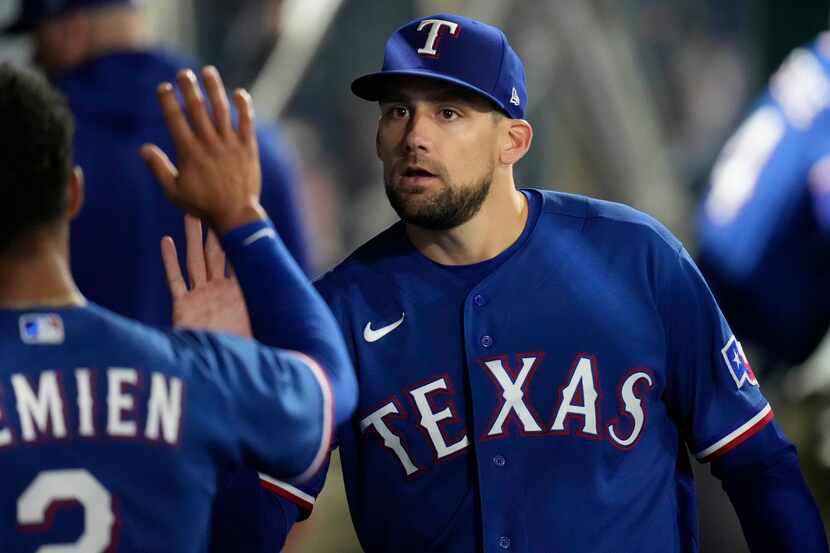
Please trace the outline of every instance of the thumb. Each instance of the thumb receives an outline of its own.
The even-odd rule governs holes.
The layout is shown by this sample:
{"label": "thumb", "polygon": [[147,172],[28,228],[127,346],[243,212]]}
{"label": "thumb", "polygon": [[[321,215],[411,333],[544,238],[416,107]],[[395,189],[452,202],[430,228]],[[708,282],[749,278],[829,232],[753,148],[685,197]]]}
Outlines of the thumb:
{"label": "thumb", "polygon": [[178,175],[178,171],[165,153],[157,146],[153,144],[144,144],[140,150],[140,154],[158,181],[168,197],[176,197],[176,187]]}

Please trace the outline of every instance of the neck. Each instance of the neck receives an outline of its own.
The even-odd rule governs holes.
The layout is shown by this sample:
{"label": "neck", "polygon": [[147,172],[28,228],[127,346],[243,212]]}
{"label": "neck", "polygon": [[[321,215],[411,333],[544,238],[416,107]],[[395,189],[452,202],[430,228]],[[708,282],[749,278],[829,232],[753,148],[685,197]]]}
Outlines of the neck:
{"label": "neck", "polygon": [[106,7],[99,10],[93,10],[90,15],[91,29],[87,58],[100,56],[111,52],[140,50],[146,48],[150,43],[150,37],[144,23],[144,15],[141,10],[129,7]]}
{"label": "neck", "polygon": [[428,230],[408,224],[406,228],[408,237],[419,251],[431,260],[444,265],[467,265],[492,259],[510,247],[521,235],[527,222],[528,208],[526,197],[516,189],[511,175],[498,182],[494,179],[490,192],[482,204],[481,208],[469,221],[452,229],[440,231]]}
{"label": "neck", "polygon": [[58,236],[33,236],[14,246],[11,250],[0,255],[0,308],[58,307],[84,304],[85,300],[76,287],[70,273],[68,258],[68,232]]}

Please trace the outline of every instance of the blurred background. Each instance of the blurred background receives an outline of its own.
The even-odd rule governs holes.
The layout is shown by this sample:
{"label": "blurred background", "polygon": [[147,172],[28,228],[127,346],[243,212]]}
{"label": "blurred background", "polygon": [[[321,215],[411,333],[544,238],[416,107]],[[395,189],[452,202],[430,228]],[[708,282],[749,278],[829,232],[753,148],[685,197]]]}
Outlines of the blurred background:
{"label": "blurred background", "polygon": [[[397,218],[384,196],[380,165],[373,154],[377,106],[357,99],[348,90],[352,78],[380,67],[385,40],[394,29],[417,16],[447,10],[480,19],[503,28],[527,67],[530,121],[535,129],[534,148],[516,170],[520,186],[557,189],[628,203],[661,219],[695,253],[694,219],[716,157],[775,69],[792,49],[809,41],[828,26],[828,1],[718,0],[470,0],[466,1],[366,0],[145,0],[154,37],[162,44],[219,67],[228,85],[252,89],[259,119],[278,122],[300,170],[300,206],[310,244],[312,272],[317,276]],[[779,420],[798,445],[807,478],[829,521],[830,412],[825,411],[828,358],[823,348],[802,367],[767,367],[753,359]],[[297,526],[286,549],[292,552],[359,552],[345,504],[337,460],[312,519]],[[746,552],[727,497],[701,467],[701,552]],[[27,63],[32,51],[30,36],[0,37],[0,58]],[[795,375],[810,374],[811,386],[795,386]]]}

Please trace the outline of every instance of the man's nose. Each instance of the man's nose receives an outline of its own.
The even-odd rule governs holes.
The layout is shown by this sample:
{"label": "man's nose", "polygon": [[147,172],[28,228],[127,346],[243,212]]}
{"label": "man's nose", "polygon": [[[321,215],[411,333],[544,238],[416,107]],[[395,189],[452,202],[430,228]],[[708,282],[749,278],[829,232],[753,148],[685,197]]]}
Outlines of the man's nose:
{"label": "man's nose", "polygon": [[404,144],[407,152],[420,151],[429,151],[431,146],[433,126],[427,115],[422,112],[415,111],[410,118],[407,126]]}

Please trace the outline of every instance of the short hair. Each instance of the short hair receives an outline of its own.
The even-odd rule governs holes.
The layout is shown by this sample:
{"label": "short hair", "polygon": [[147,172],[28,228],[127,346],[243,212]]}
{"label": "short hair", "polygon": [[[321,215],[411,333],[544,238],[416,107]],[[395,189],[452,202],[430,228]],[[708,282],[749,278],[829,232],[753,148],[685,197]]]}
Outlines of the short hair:
{"label": "short hair", "polygon": [[59,92],[39,72],[0,62],[0,199],[0,253],[4,253],[29,232],[57,220],[66,209],[67,197],[66,185],[72,168],[74,120],[65,97]]}

